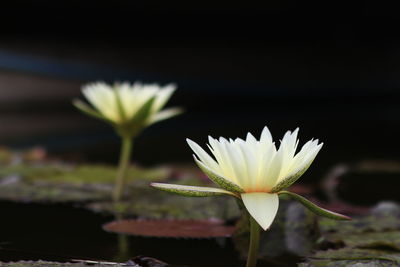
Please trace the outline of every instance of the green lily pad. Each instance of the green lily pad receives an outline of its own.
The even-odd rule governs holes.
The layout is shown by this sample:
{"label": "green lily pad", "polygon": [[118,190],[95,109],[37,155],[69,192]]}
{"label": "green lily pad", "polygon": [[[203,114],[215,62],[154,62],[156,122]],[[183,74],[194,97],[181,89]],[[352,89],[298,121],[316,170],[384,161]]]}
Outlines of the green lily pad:
{"label": "green lily pad", "polygon": [[[106,165],[79,165],[75,166],[56,164],[42,164],[38,165],[34,164],[19,164],[17,165],[7,166],[0,168],[0,177],[19,176],[25,183],[39,183],[62,184],[82,185],[87,184],[98,184],[100,183],[113,184],[117,171],[115,167]],[[127,175],[127,181],[144,180],[150,181],[157,180],[162,180],[170,175],[171,170],[167,168],[159,168],[147,169],[135,166],[131,166],[128,170]]]}
{"label": "green lily pad", "polygon": [[[20,164],[11,166],[0,168],[0,199],[5,200],[21,202],[49,202],[53,203],[68,202],[79,202],[110,201],[116,169],[110,166],[100,165],[85,165],[77,166],[59,165],[51,164],[47,165],[27,164]],[[148,183],[148,181],[156,179],[161,180],[165,179],[170,176],[171,170],[166,168],[145,169],[134,166],[128,171],[128,184]]]}
{"label": "green lily pad", "polygon": [[186,220],[168,219],[154,220],[140,220],[121,220],[108,223],[102,226],[106,231],[137,236],[173,238],[206,238],[229,237],[233,234],[235,226],[224,225],[224,221],[212,219],[202,220],[192,220],[194,219]]}
{"label": "green lily pad", "polygon": [[342,248],[342,249],[319,251],[309,256],[307,262],[299,264],[300,267],[316,267],[351,266],[395,266],[399,266],[400,262],[400,253],[387,250],[363,249],[346,248]]}
{"label": "green lily pad", "polygon": [[376,232],[362,233],[348,234],[350,233],[345,234],[341,233],[326,235],[326,238],[332,242],[342,242],[345,246],[361,248],[382,248],[380,247],[389,248],[395,250],[400,251],[400,231],[391,231],[389,232]]}
{"label": "green lily pad", "polygon": [[112,202],[96,202],[88,204],[89,209],[100,212],[114,213],[116,209],[125,217],[134,214],[142,218],[158,219],[165,218],[188,219],[205,219],[209,218],[228,219],[232,219],[240,215],[237,205],[233,197],[227,197],[223,196],[202,198],[190,198],[177,195],[173,195],[169,193],[157,190],[146,185],[138,185],[130,188],[129,199],[126,199],[116,208]]}
{"label": "green lily pad", "polygon": [[336,221],[323,218],[320,219],[320,228],[322,232],[335,232],[339,231],[342,233],[361,233],[375,231],[373,232],[396,230],[400,230],[400,217],[396,215],[391,215],[389,214],[385,216],[379,216],[369,215],[365,217],[359,218],[355,218],[354,220],[345,222],[341,221]]}
{"label": "green lily pad", "polygon": [[321,250],[307,256],[306,262],[300,264],[301,267],[350,266],[400,266],[400,211],[399,206],[393,203],[383,202],[372,209],[370,215],[356,217],[351,221],[345,222],[330,220],[323,218],[319,220],[320,229],[324,242],[320,244],[330,244],[331,247],[336,247],[339,249]]}
{"label": "green lily pad", "polygon": [[[0,262],[0,267],[85,267],[90,266],[89,264],[81,263],[61,263],[55,262],[43,261],[39,260],[41,261],[26,261],[10,262],[4,263]],[[100,264],[96,265],[100,267],[110,266],[111,265]],[[117,267],[122,267],[121,263],[113,266]]]}

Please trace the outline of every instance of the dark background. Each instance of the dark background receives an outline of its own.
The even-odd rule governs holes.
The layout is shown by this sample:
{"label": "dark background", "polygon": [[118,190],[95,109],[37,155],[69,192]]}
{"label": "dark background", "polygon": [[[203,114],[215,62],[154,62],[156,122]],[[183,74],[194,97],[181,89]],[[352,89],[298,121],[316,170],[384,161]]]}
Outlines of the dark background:
{"label": "dark background", "polygon": [[400,47],[397,6],[385,2],[317,3],[298,1],[269,1],[264,7],[249,2],[233,3],[130,1],[16,1],[1,4],[0,71],[0,140],[4,145],[21,148],[42,144],[52,154],[75,160],[114,163],[118,152],[118,140],[109,127],[76,111],[70,103],[73,98],[80,97],[80,86],[88,81],[101,80],[109,82],[120,80],[166,83],[176,82],[179,88],[168,105],[185,107],[185,115],[154,125],[137,138],[133,159],[144,165],[192,161],[185,141],[186,136],[204,145],[207,135],[232,137],[243,136],[250,130],[257,136],[267,124],[277,141],[286,130],[300,127],[300,137],[303,142],[313,137],[318,138],[325,143],[311,177],[318,177],[338,162],[353,162],[365,159],[398,160],[400,112]]}

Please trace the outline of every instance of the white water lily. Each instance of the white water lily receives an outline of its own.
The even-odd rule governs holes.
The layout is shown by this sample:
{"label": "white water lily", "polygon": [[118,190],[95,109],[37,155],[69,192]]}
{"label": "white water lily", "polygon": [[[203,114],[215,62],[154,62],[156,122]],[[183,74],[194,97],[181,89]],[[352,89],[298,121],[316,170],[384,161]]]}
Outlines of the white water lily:
{"label": "white water lily", "polygon": [[96,82],[83,86],[82,93],[94,108],[94,109],[79,100],[74,100],[74,105],[81,110],[91,115],[105,120],[117,125],[130,124],[132,123],[139,124],[143,127],[171,117],[181,113],[180,108],[171,108],[160,111],[164,106],[176,89],[176,85],[170,84],[163,87],[156,84],[142,84],[137,82],[132,84],[127,82],[121,83],[116,83],[113,85],[109,85],[103,82]]}
{"label": "white water lily", "polygon": [[249,213],[264,230],[268,229],[276,216],[279,204],[278,194],[287,194],[295,198],[317,214],[336,219],[348,219],[348,217],[322,209],[296,194],[282,190],[292,184],[308,169],[323,145],[316,140],[311,140],[305,143],[297,154],[298,140],[298,130],[286,132],[280,143],[279,149],[277,149],[269,130],[266,126],[262,132],[259,141],[249,132],[245,140],[238,138],[234,140],[220,137],[219,140],[209,137],[209,143],[208,147],[214,157],[211,156],[196,143],[187,139],[189,145],[195,154],[194,159],[198,166],[206,173],[208,177],[222,188],[214,191],[210,188],[194,187],[156,183],[150,184],[155,188],[188,196],[208,196],[225,194],[234,195],[243,201],[245,207]]}
{"label": "white water lily", "polygon": [[131,84],[127,82],[111,85],[101,82],[96,82],[83,86],[82,92],[92,107],[78,99],[74,100],[73,105],[86,114],[105,121],[111,124],[122,139],[122,145],[118,171],[113,196],[114,200],[118,202],[122,196],[125,179],[132,149],[133,140],[139,133],[144,128],[156,122],[167,119],[179,114],[183,111],[178,108],[172,108],[161,110],[165,105],[177,87],[172,84],[161,87],[156,84],[145,84],[137,83]]}

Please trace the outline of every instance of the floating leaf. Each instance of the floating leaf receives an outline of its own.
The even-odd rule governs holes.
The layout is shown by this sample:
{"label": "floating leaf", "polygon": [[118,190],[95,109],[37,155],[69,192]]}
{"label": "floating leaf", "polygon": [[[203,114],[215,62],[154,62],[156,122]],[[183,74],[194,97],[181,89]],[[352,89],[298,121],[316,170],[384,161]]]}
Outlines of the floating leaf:
{"label": "floating leaf", "polygon": [[393,231],[389,232],[371,232],[355,234],[346,233],[346,234],[341,233],[331,234],[327,234],[326,237],[329,240],[335,242],[343,242],[346,246],[362,248],[382,248],[380,247],[391,248],[389,249],[400,251],[400,231]]}
{"label": "floating leaf", "polygon": [[342,249],[319,251],[308,257],[307,262],[299,264],[300,267],[312,267],[316,266],[320,267],[347,266],[359,266],[378,267],[386,266],[390,267],[399,266],[400,262],[400,254],[392,251],[380,250],[368,249],[364,249],[342,248]]}
{"label": "floating leaf", "polygon": [[192,197],[206,197],[210,196],[231,195],[237,197],[234,193],[221,189],[217,188],[207,187],[192,186],[182,185],[169,184],[161,183],[151,183],[150,186],[163,191],[174,193],[180,195]]}
{"label": "floating leaf", "polygon": [[144,220],[140,219],[138,220],[124,220],[112,222],[104,225],[103,228],[107,231],[125,234],[141,236],[161,237],[180,238],[206,238],[229,237],[233,234],[235,227],[224,225],[222,220],[173,220],[175,219],[167,220]]}
{"label": "floating leaf", "polygon": [[350,234],[370,232],[391,231],[400,230],[400,215],[392,213],[394,214],[379,215],[378,214],[359,217],[354,220],[350,221],[336,221],[330,220],[323,218],[319,221],[320,228],[322,232],[332,233],[333,232],[339,232],[343,234]]}

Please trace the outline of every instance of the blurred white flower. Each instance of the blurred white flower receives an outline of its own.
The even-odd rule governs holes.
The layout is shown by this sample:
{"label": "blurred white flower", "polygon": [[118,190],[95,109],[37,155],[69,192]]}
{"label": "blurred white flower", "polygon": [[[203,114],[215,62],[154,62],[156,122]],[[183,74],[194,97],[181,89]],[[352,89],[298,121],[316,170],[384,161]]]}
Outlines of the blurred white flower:
{"label": "blurred white flower", "polygon": [[172,108],[161,110],[165,105],[177,87],[172,84],[162,87],[156,84],[145,84],[137,83],[131,84],[127,82],[110,85],[103,82],[96,82],[83,86],[82,92],[91,106],[78,99],[73,100],[73,104],[80,110],[89,115],[105,121],[111,124],[122,139],[121,151],[118,170],[116,178],[116,182],[113,193],[113,198],[115,202],[119,202],[122,196],[128,167],[132,149],[133,140],[143,128],[159,121],[167,119],[179,114],[183,111],[178,108]]}
{"label": "blurred white flower", "polygon": [[83,86],[82,92],[88,101],[94,108],[91,107],[79,100],[74,100],[74,105],[85,113],[107,121],[119,126],[121,125],[140,124],[141,127],[147,126],[151,124],[171,117],[180,114],[182,111],[178,108],[172,108],[161,110],[167,102],[177,87],[173,83],[162,87],[156,84],[145,84],[137,83],[131,84],[127,82],[121,83],[116,83],[113,85],[109,85],[103,82],[96,82]]}

